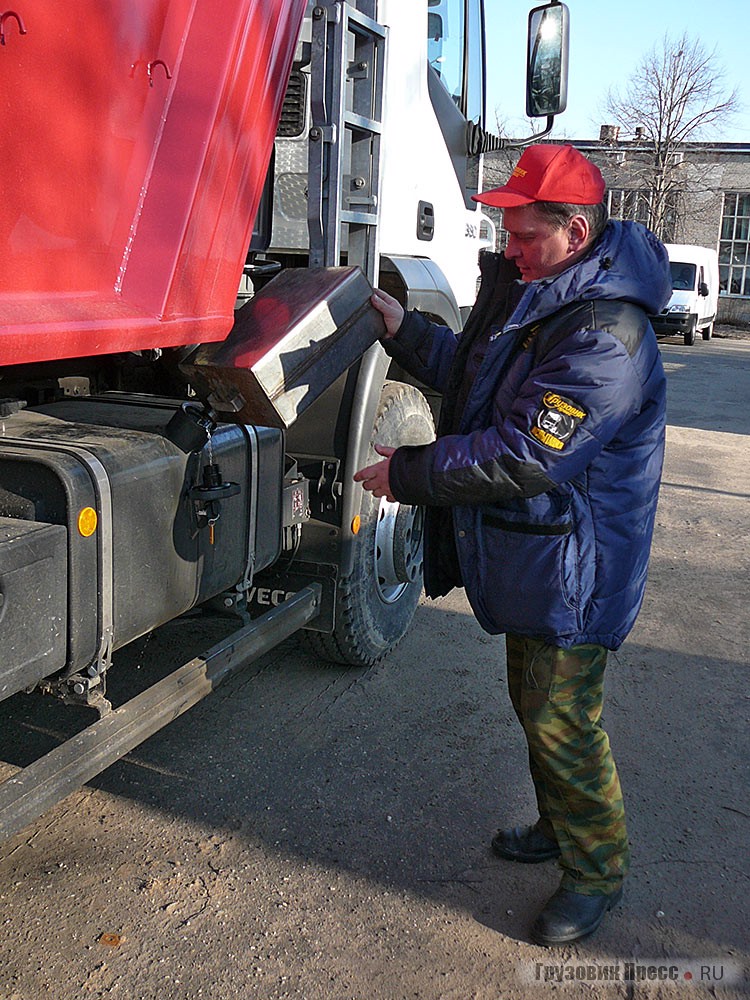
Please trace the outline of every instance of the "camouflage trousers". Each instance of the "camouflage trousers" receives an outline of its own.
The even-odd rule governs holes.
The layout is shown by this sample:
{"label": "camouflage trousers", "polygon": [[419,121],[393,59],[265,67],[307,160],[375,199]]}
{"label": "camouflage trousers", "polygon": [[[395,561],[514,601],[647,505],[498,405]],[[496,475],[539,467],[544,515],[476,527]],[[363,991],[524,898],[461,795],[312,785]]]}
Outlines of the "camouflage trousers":
{"label": "camouflage trousers", "polygon": [[603,678],[608,650],[598,645],[579,645],[566,650],[546,644],[540,640],[506,635],[509,694],[526,736],[531,772],[539,810],[541,832],[556,839],[561,849],[562,888],[590,895],[613,892],[620,885],[629,865],[629,850],[621,789],[607,734],[600,725],[603,699]]}

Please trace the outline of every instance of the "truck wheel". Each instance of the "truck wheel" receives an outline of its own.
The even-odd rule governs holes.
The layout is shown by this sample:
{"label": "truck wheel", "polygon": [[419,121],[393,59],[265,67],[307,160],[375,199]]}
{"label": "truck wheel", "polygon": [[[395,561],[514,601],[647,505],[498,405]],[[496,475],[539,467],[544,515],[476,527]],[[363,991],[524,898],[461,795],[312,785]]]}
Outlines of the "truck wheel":
{"label": "truck wheel", "polygon": [[[359,666],[370,666],[388,654],[407,632],[422,591],[422,542],[423,508],[386,501],[362,490],[359,531],[356,537],[353,569],[338,585],[334,632],[329,634],[311,631],[301,633],[303,644],[316,655],[335,662]],[[416,388],[399,382],[387,382],[383,388],[371,438],[369,461],[375,462],[379,457],[372,447],[375,442],[389,446],[427,443],[434,439],[434,426],[428,402]]]}
{"label": "truck wheel", "polygon": [[684,344],[688,346],[693,346],[695,342],[695,337],[697,321],[696,319],[692,319],[687,330],[684,333]]}
{"label": "truck wheel", "polygon": [[702,337],[705,342],[711,340],[713,333],[713,323],[710,323],[707,327],[703,328],[702,333]]}

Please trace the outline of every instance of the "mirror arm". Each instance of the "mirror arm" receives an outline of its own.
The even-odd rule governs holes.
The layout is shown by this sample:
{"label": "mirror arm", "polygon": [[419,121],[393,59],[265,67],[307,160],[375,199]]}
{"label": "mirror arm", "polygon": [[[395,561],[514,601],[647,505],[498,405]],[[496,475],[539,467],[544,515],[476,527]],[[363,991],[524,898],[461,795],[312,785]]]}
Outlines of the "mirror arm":
{"label": "mirror arm", "polygon": [[554,124],[555,115],[548,115],[545,128],[540,133],[535,133],[524,139],[513,139],[503,140],[503,148],[510,149],[521,148],[536,142],[550,133]]}
{"label": "mirror arm", "polygon": [[474,156],[503,149],[510,149],[521,148],[535,142],[549,134],[554,124],[554,115],[548,115],[546,125],[543,130],[524,139],[514,139],[501,137],[484,130],[478,125],[471,122],[467,123],[466,138],[466,148],[468,156]]}

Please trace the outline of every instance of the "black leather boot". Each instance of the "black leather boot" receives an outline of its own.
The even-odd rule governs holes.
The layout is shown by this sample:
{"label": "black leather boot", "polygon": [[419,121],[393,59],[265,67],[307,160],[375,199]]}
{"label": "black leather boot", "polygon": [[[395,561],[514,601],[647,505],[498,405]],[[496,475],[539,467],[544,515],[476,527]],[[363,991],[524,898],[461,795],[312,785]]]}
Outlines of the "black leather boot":
{"label": "black leather boot", "polygon": [[622,887],[610,894],[586,895],[561,888],[552,896],[533,924],[530,933],[531,940],[538,944],[549,946],[557,944],[569,943],[592,933],[598,928],[605,914],[619,902],[622,896]]}
{"label": "black leather boot", "polygon": [[494,853],[506,859],[524,863],[537,863],[560,857],[561,852],[557,842],[549,838],[539,830],[537,825],[518,827],[507,830],[499,830],[491,842],[491,846]]}

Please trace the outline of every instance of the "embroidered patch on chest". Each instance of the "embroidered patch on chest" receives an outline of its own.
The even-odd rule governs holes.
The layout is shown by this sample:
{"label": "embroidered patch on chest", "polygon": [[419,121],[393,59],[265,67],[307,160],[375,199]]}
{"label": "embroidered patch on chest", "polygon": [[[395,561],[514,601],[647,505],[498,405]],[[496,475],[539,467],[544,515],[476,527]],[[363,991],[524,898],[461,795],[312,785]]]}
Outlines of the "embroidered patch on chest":
{"label": "embroidered patch on chest", "polygon": [[552,392],[546,392],[542,399],[542,404],[534,418],[534,422],[530,434],[546,446],[556,450],[562,450],[573,434],[577,426],[587,415],[585,411],[571,399]]}

